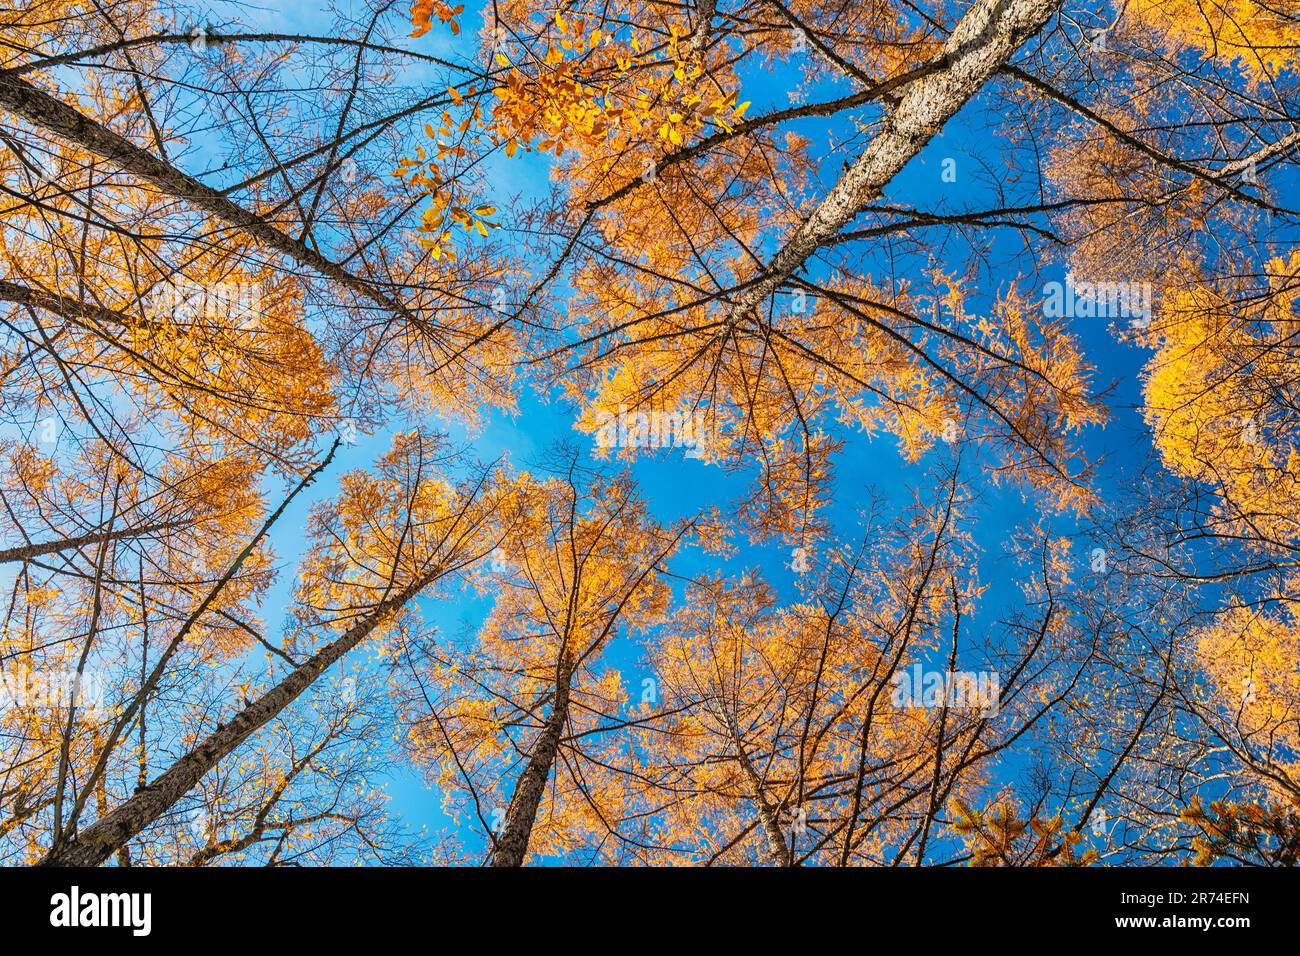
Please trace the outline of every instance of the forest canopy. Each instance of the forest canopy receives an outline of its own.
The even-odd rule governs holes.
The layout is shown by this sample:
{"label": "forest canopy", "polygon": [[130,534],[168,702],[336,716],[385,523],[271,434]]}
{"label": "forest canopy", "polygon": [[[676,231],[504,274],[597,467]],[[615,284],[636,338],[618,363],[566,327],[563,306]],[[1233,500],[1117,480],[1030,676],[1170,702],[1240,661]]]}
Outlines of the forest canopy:
{"label": "forest canopy", "polygon": [[7,865],[567,864],[805,866],[1295,865],[1300,854],[1300,8],[1298,0],[924,0],[497,0],[479,5],[347,0],[326,11],[134,0],[22,0],[0,16],[0,860]]}

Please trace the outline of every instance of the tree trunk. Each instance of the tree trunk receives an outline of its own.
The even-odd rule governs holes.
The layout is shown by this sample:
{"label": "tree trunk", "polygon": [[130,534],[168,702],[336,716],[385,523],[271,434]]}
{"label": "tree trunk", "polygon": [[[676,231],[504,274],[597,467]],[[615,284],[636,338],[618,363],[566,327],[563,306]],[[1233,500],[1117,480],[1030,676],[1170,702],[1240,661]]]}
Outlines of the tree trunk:
{"label": "tree trunk", "polygon": [[497,839],[490,864],[495,867],[517,867],[522,865],[526,855],[537,812],[559,749],[559,744],[568,715],[571,675],[568,671],[562,671],[557,681],[554,706],[530,754],[527,766],[519,779],[506,816],[501,834]]}
{"label": "tree trunk", "polygon": [[162,191],[245,232],[271,248],[368,299],[417,326],[421,325],[420,320],[404,306],[364,279],[355,275],[266,220],[59,100],[17,76],[0,71],[0,106],[37,126],[112,162],[125,172],[149,182]]}
{"label": "tree trunk", "polygon": [[944,66],[905,85],[897,105],[884,120],[877,134],[809,217],[797,228],[754,284],[748,287],[735,308],[735,314],[750,312],[779,289],[817,249],[831,240],[867,203],[879,197],[885,187],[963,105],[970,100],[1026,39],[1038,32],[1060,5],[1060,0],[978,0],[957,25],[944,48]]}
{"label": "tree trunk", "polygon": [[100,530],[62,539],[28,544],[0,550],[0,564],[31,560],[49,554],[77,549],[105,542],[141,539],[160,531],[181,527],[190,522],[181,521],[159,522],[116,530]]}
{"label": "tree trunk", "polygon": [[787,866],[791,863],[792,845],[788,845],[777,815],[777,808],[767,800],[763,783],[754,767],[743,742],[733,717],[728,712],[725,719],[739,762],[753,790],[755,806],[758,810],[763,829],[768,841],[770,853],[778,866]]}
{"label": "tree trunk", "polygon": [[410,601],[442,573],[437,568],[381,604],[368,616],[311,657],[260,698],[244,707],[231,721],[216,730],[147,786],[68,842],[51,850],[38,866],[98,866],[144,828],[162,816],[200,781],[216,764],[287,707],[329,667],[359,643],[395,611]]}

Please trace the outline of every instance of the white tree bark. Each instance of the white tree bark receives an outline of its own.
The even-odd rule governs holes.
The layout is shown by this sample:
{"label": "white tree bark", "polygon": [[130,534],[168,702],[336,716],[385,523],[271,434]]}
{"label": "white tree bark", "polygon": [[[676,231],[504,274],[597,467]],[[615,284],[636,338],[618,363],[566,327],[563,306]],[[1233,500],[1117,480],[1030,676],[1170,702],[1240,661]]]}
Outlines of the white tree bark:
{"label": "white tree bark", "polygon": [[199,782],[213,767],[301,695],[322,673],[373,632],[387,618],[419,594],[443,572],[438,567],[381,603],[368,615],[291,672],[279,684],[239,711],[232,719],[212,733],[148,785],[77,836],[48,853],[39,866],[93,866],[101,864],[139,832],[163,815]]}
{"label": "white tree bark", "polygon": [[245,232],[264,244],[416,325],[422,324],[420,319],[403,305],[363,278],[352,273],[264,219],[73,108],[17,76],[0,71],[0,107],[22,117],[32,124],[104,158],[125,172],[145,180],[164,192]]}
{"label": "white tree bark", "polygon": [[955,28],[944,49],[944,66],[903,86],[898,104],[885,118],[878,133],[813,212],[786,241],[756,282],[749,286],[732,309],[733,319],[756,311],[760,304],[777,291],[818,248],[832,240],[903,168],[980,89],[1023,43],[1040,29],[1060,6],[1060,0],[977,0]]}

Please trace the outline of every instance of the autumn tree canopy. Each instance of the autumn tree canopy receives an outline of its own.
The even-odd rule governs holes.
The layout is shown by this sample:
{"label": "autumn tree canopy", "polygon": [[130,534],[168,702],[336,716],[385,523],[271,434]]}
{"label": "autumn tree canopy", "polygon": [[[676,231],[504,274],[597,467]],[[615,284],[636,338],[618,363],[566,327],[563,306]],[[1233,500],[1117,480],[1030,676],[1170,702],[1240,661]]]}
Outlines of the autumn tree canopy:
{"label": "autumn tree canopy", "polygon": [[839,866],[1295,863],[1300,857],[1300,190],[1300,6],[1293,0],[810,2],[804,0],[344,2],[328,13],[231,8],[228,18],[161,0],[26,0],[0,13],[0,839],[0,862],[21,866],[389,863]]}

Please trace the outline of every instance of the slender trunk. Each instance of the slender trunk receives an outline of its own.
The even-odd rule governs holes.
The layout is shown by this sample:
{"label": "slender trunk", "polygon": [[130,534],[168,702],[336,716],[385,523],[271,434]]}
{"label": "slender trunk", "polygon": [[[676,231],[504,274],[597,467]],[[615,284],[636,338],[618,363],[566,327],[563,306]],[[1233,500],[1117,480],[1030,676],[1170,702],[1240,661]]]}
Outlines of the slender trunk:
{"label": "slender trunk", "polygon": [[24,118],[34,125],[110,161],[126,172],[149,182],[162,191],[239,229],[271,248],[287,256],[418,326],[422,324],[408,309],[364,279],[355,275],[266,220],[78,111],[16,75],[0,71],[0,106]]}
{"label": "slender trunk", "polygon": [[180,521],[154,523],[137,527],[129,527],[118,530],[104,529],[62,539],[28,544],[0,550],[0,564],[22,561],[28,561],[48,554],[79,549],[86,546],[104,542],[143,538],[160,531],[179,527],[187,522]]}
{"label": "slender trunk", "polygon": [[505,818],[501,834],[497,838],[491,861],[493,867],[519,867],[524,862],[539,806],[557,755],[564,726],[567,721],[570,693],[571,673],[564,669],[558,677],[553,708],[532,748],[527,765],[519,779]]}
{"label": "slender trunk", "polygon": [[414,598],[442,572],[437,567],[422,578],[383,602],[371,614],[319,651],[261,697],[245,706],[229,723],[222,725],[143,789],[101,819],[46,856],[39,866],[98,866],[143,829],[168,811],[206,775],[216,764],[287,707],[328,668],[358,644],[394,612]]}
{"label": "slender trunk", "polygon": [[787,866],[791,864],[792,847],[788,845],[777,815],[777,808],[767,800],[763,783],[753,765],[731,715],[727,713],[726,721],[738,759],[753,790],[755,804],[758,810],[771,853],[778,865]]}
{"label": "slender trunk", "polygon": [[0,278],[0,300],[41,309],[72,320],[84,319],[113,327],[130,327],[135,320],[132,316],[70,296],[40,288],[31,287]]}
{"label": "slender trunk", "polygon": [[[138,692],[125,706],[114,722],[108,734],[106,746],[102,748],[85,785],[82,796],[76,801],[71,818],[74,824],[83,809],[86,797],[106,772],[109,758],[121,736],[140,712],[160,681],[168,663],[209,608],[239,571],[261,541],[271,530],[295,498],[315,481],[316,477],[328,467],[341,443],[341,439],[336,439],[322,462],[314,467],[266,520],[192,614],[188,617],[163,651],[150,674],[144,679]],[[51,854],[60,849],[61,844],[56,833],[56,842]]]}
{"label": "slender trunk", "polygon": [[977,0],[958,24],[944,47],[945,66],[905,85],[897,105],[884,120],[879,131],[810,216],[793,233],[755,283],[747,288],[735,310],[737,314],[751,311],[780,288],[818,248],[830,241],[869,202],[880,197],[883,189],[990,78],[1026,39],[1036,33],[1059,7],[1061,0]]}

